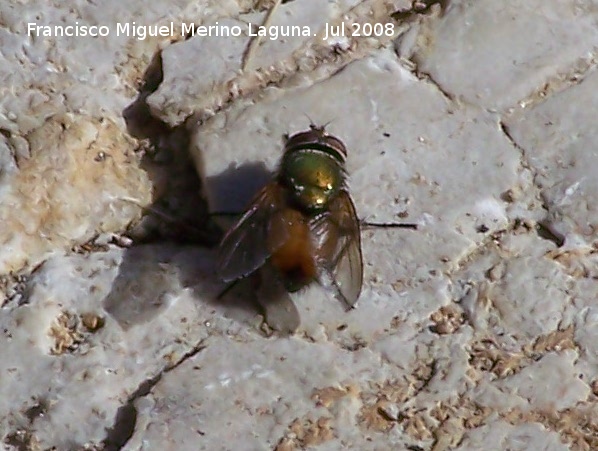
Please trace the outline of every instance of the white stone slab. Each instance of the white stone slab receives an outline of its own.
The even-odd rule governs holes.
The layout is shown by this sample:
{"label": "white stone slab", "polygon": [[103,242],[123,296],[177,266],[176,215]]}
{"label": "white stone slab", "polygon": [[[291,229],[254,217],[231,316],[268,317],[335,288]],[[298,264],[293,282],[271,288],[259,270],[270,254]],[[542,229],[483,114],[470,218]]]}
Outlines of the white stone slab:
{"label": "white stone slab", "polygon": [[598,172],[598,152],[595,148],[598,135],[593,123],[595,116],[595,106],[598,101],[598,74],[592,73],[581,83],[565,91],[558,93],[539,105],[518,111],[506,120],[510,134],[523,150],[547,210],[546,221],[547,226],[564,239],[566,247],[589,246],[598,239],[598,211],[596,206],[598,202],[598,182],[596,176]]}
{"label": "white stone slab", "polygon": [[536,423],[525,424],[516,426],[510,424],[502,420],[499,420],[472,430],[467,434],[462,445],[457,448],[460,451],[474,451],[482,449],[490,451],[497,451],[507,449],[525,451],[531,448],[549,451],[566,451],[570,449],[567,445],[563,444],[560,440],[560,436],[556,433],[548,430]]}
{"label": "white stone slab", "polygon": [[147,246],[128,250],[114,249],[89,255],[50,258],[27,282],[20,305],[8,304],[2,311],[0,322],[4,344],[1,352],[0,369],[3,379],[0,389],[0,429],[6,434],[31,430],[40,446],[65,448],[104,441],[107,431],[124,418],[118,418],[118,411],[141,383],[156,376],[166,367],[173,365],[215,330],[219,334],[230,329],[231,323],[222,313],[226,311],[234,316],[250,318],[255,313],[235,313],[235,307],[210,304],[217,294],[211,271],[211,258],[208,252],[200,250]]}
{"label": "white stone slab", "polygon": [[458,99],[486,108],[503,110],[512,107],[536,91],[551,79],[569,72],[578,60],[585,59],[591,60],[598,42],[598,32],[595,25],[597,14],[591,1],[560,1],[548,3],[540,0],[522,2],[515,0],[497,2],[492,0],[473,1],[463,0],[450,2],[443,14],[424,23],[416,33],[416,37],[406,41],[401,51],[402,56],[413,58],[421,72],[428,74],[448,93]]}
{"label": "white stone slab", "polygon": [[[390,42],[405,29],[390,18],[392,12],[409,7],[405,0],[382,1],[378,0],[333,0],[322,3],[316,0],[282,3],[272,12],[248,13],[226,18],[212,17],[204,23],[203,35],[197,34],[186,41],[167,48],[162,52],[164,79],[158,90],[148,97],[147,102],[154,115],[171,126],[179,125],[195,112],[205,119],[235,100],[256,93],[271,84],[279,84],[287,78],[291,84],[302,82],[293,79],[296,74],[305,74],[308,78],[317,75],[324,78],[341,69],[349,61],[360,58]],[[357,32],[352,23],[367,23],[371,25],[379,24],[378,31]],[[264,36],[259,36],[257,29],[261,25],[273,29]],[[331,36],[330,27],[341,27],[337,28],[339,37]]]}

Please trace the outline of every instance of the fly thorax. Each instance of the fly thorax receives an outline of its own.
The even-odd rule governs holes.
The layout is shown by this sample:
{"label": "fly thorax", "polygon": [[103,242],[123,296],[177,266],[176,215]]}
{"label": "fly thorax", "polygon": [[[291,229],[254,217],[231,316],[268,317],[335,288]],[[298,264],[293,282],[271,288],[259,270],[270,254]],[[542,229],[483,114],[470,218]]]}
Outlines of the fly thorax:
{"label": "fly thorax", "polygon": [[289,189],[291,200],[295,202],[302,208],[309,212],[315,212],[327,208],[329,201],[336,195],[343,185],[344,177],[344,171],[339,161],[327,152],[313,149],[301,149],[285,153],[283,158],[280,173],[281,180]]}

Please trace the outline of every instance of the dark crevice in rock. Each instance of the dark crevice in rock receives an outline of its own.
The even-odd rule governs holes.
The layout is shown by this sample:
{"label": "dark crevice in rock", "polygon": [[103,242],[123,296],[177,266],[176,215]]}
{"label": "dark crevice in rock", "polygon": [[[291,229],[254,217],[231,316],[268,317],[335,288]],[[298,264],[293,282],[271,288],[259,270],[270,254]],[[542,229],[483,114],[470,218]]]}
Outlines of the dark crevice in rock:
{"label": "dark crevice in rock", "polygon": [[[428,0],[424,1],[418,0],[412,1],[411,8],[404,10],[399,10],[391,14],[392,18],[401,24],[411,24],[420,20],[425,17],[432,15],[437,15],[442,16],[449,6],[450,0]],[[428,82],[435,86],[438,90],[445,98],[449,102],[455,102],[457,99],[455,95],[445,90],[441,84],[430,74],[420,70],[417,55],[405,56],[401,59],[408,62],[408,69],[420,79]],[[397,38],[395,49],[396,56],[401,57],[399,46],[400,38]]]}
{"label": "dark crevice in rock", "polygon": [[106,451],[114,451],[122,449],[134,433],[137,417],[137,412],[134,403],[140,397],[146,396],[162,377],[162,373],[159,374],[150,379],[148,379],[141,383],[137,390],[130,396],[125,404],[118,409],[113,427],[108,430],[106,438],[102,443]]}
{"label": "dark crevice in rock", "polygon": [[499,123],[499,127],[503,134],[512,146],[519,151],[521,155],[522,165],[527,168],[530,168],[525,157],[526,153],[524,149],[517,143],[511,134],[508,125],[501,120]]}
{"label": "dark crevice in rock", "polygon": [[5,438],[3,443],[9,446],[18,451],[29,451],[33,449],[37,445],[35,437],[31,431],[23,429],[19,429],[19,430],[9,433]]}
{"label": "dark crevice in rock", "polygon": [[508,127],[504,122],[500,121],[500,128],[504,135],[512,146],[520,152],[521,158],[521,166],[532,173],[533,185],[536,190],[537,188],[537,198],[540,200],[542,209],[546,212],[546,216],[544,220],[540,221],[536,224],[535,231],[539,237],[553,242],[558,247],[563,247],[566,238],[560,233],[554,229],[551,224],[550,217],[551,212],[549,207],[543,198],[542,191],[542,186],[536,181],[536,172],[529,164],[526,156],[527,154],[524,148],[519,145],[512,136]]}
{"label": "dark crevice in rock", "polygon": [[448,91],[446,91],[444,87],[437,81],[428,73],[424,72],[420,72],[416,65],[416,73],[419,79],[425,80],[433,85],[443,96],[447,101],[452,102],[456,102],[456,96]]}
{"label": "dark crevice in rock", "polygon": [[536,226],[536,231],[539,237],[553,242],[557,247],[563,247],[565,240],[564,236],[553,229],[550,224],[546,221],[540,221]]}
{"label": "dark crevice in rock", "polygon": [[165,374],[173,370],[206,348],[202,340],[188,352],[181,357],[177,362],[167,367],[151,378],[144,380],[132,394],[128,398],[125,404],[118,409],[112,428],[108,429],[106,437],[102,442],[103,449],[106,451],[117,451],[122,449],[127,443],[133,435],[137,420],[137,411],[135,407],[135,402],[140,398],[147,396],[160,381]]}
{"label": "dark crevice in rock", "polygon": [[189,243],[213,246],[219,242],[222,233],[209,219],[207,203],[203,195],[203,184],[196,170],[189,150],[190,140],[189,132],[184,124],[176,127],[171,127],[153,115],[146,101],[149,95],[156,91],[163,81],[162,54],[157,51],[145,72],[138,96],[123,112],[129,134],[140,141],[137,151],[141,154],[141,166],[147,173],[153,185],[153,202],[140,222],[131,227],[128,234],[136,244],[152,242],[169,241],[180,243]]}

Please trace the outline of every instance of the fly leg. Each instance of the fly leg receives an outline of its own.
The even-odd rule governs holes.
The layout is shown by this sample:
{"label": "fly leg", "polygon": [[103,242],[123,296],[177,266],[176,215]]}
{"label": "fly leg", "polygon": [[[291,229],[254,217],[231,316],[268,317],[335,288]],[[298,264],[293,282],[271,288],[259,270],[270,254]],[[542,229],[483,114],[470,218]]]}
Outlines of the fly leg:
{"label": "fly leg", "polygon": [[418,230],[418,223],[374,223],[365,221],[361,221],[360,223],[362,227],[369,228],[401,228],[414,230]]}

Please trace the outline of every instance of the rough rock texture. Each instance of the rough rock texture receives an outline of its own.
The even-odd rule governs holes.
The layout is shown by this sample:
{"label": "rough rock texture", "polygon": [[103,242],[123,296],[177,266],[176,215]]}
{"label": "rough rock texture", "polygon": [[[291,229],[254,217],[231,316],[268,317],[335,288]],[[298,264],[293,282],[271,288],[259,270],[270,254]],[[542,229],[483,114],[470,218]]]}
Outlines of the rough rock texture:
{"label": "rough rock texture", "polygon": [[[595,103],[598,84],[595,53],[598,11],[590,0],[539,2],[353,0],[276,2],[226,1],[109,2],[35,6],[11,1],[1,4],[0,191],[0,434],[3,449],[183,449],[356,449],[495,450],[512,449],[598,449],[598,291]],[[221,234],[207,212],[240,212],[276,169],[286,134],[307,129],[313,120],[346,143],[351,192],[362,221],[418,223],[418,230],[363,228],[364,287],[357,308],[348,312],[330,291],[316,285],[291,295],[302,321],[291,337],[271,331],[249,283],[241,282],[219,299],[224,287],[214,275],[215,246]],[[109,37],[28,36],[28,21],[43,25],[108,26]],[[309,27],[310,36],[251,37],[247,24]],[[117,35],[117,23],[172,27],[175,33],[164,36]],[[217,24],[242,27],[242,36],[201,36],[188,30]],[[350,36],[354,23],[369,24],[380,36]],[[346,35],[323,39],[327,29],[345,24]]]}

